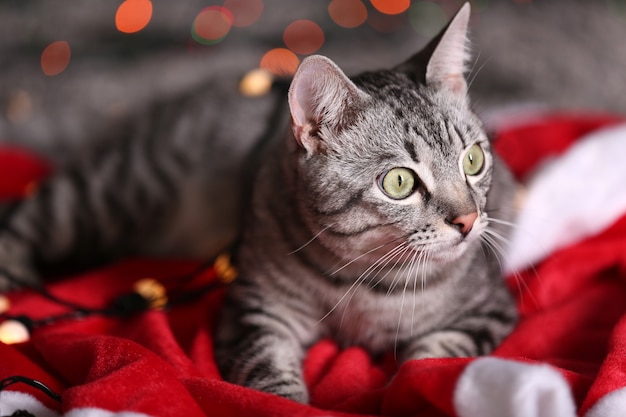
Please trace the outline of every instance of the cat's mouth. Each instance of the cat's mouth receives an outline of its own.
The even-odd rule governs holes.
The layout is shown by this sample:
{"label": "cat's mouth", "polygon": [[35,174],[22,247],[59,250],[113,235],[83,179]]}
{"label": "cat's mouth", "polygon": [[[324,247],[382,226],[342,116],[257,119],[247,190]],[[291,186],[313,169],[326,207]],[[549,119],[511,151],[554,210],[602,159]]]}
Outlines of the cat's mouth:
{"label": "cat's mouth", "polygon": [[424,253],[424,256],[427,261],[439,264],[447,264],[456,261],[460,258],[479,240],[483,230],[482,224],[477,224],[472,230],[465,234],[453,232],[445,233],[435,233],[429,238],[425,238],[423,234],[423,230],[417,231],[410,236],[409,241],[413,249],[418,252]]}
{"label": "cat's mouth", "polygon": [[429,259],[436,263],[447,264],[456,261],[464,255],[471,244],[466,240],[462,240],[456,244],[436,246],[430,249],[431,255]]}

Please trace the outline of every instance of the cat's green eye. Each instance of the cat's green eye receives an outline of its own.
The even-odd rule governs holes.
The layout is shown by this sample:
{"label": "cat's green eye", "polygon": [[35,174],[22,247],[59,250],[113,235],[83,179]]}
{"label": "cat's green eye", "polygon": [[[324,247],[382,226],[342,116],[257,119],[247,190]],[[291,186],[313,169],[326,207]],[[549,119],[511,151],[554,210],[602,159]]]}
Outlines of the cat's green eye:
{"label": "cat's green eye", "polygon": [[387,196],[393,199],[403,199],[409,196],[413,193],[417,182],[416,175],[413,171],[407,168],[398,167],[400,168],[394,168],[386,172],[382,177],[380,181],[380,187]]}
{"label": "cat's green eye", "polygon": [[464,156],[462,163],[464,174],[472,176],[479,174],[483,167],[485,159],[483,149],[477,144],[472,145]]}

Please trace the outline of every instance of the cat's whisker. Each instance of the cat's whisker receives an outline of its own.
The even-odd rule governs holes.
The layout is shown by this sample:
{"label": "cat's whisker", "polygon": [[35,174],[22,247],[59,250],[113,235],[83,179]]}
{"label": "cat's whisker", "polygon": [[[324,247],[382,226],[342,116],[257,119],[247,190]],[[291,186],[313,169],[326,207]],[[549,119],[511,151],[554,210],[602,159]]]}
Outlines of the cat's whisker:
{"label": "cat's whisker", "polygon": [[[499,219],[492,217],[488,217],[488,221],[498,224],[505,225],[524,233],[528,234],[528,232],[524,230],[516,223]],[[500,233],[496,231],[491,228],[487,228],[487,231],[492,235],[497,238],[505,244],[506,244],[509,249],[511,249],[511,240],[505,237]],[[528,267],[532,270],[541,285],[541,278],[533,264]],[[537,245],[542,245],[540,238],[534,239]]]}
{"label": "cat's whisker", "polygon": [[[319,324],[335,311],[340,304],[344,301],[346,297],[351,294],[353,295],[355,290],[361,285],[364,280],[363,276],[368,273],[373,269],[377,269],[380,264],[388,257],[392,257],[395,255],[388,256],[393,252],[397,250],[400,247],[407,244],[407,242],[402,242],[393,249],[388,252],[371,265],[357,278],[343,295],[337,302],[323,317],[319,319],[317,323]],[[386,245],[398,239],[395,239],[390,242],[379,246],[377,249]],[[367,252],[371,253],[372,251]]]}
{"label": "cat's whisker", "polygon": [[484,233],[481,235],[481,239],[486,243],[488,248],[491,249],[499,265],[501,271],[504,271],[504,268],[502,260],[505,255],[505,252],[492,235],[493,230],[486,229]]}
{"label": "cat's whisker", "polygon": [[415,316],[417,293],[417,281],[418,283],[417,271],[418,273],[420,268],[419,266],[421,262],[422,268],[420,276],[421,287],[421,291],[422,297],[421,296],[422,307],[426,297],[423,297],[424,289],[426,264],[429,251],[427,247],[426,249],[421,252],[418,261],[418,266],[416,271],[416,275],[413,281],[413,290],[414,294],[413,303],[413,309],[411,319],[411,329],[410,334],[413,335],[413,332],[415,320]]}
{"label": "cat's whisker", "polygon": [[478,75],[486,65],[488,63],[489,63],[492,57],[490,56],[485,59],[478,69],[474,72],[475,67],[478,63],[480,57],[480,53],[479,51],[475,60],[474,64],[470,73],[472,77],[468,80],[467,85],[467,91],[469,92],[474,82]]}
{"label": "cat's whisker", "polygon": [[[344,296],[350,293],[350,296],[346,302],[346,306],[349,305],[357,289],[378,269],[384,270],[398,253],[403,251],[408,244],[407,242],[403,242],[383,256],[369,267],[356,279],[354,284],[347,290]],[[339,326],[341,329],[344,319],[346,310],[344,310]],[[334,311],[343,300],[340,300],[333,308]]]}
{"label": "cat's whisker", "polygon": [[[394,270],[396,270],[396,267],[401,260],[403,259],[406,254],[411,248],[406,241],[399,250],[394,255],[394,257],[397,257],[393,266],[387,270],[387,271],[374,285],[370,285],[369,288],[374,288],[379,284]],[[394,258],[390,258],[388,262],[386,263],[385,268],[393,259]],[[371,277],[370,281],[378,276],[378,274]]]}
{"label": "cat's whisker", "polygon": [[487,221],[512,227],[513,228],[517,228],[519,227],[516,223],[499,219],[492,217],[487,217]]}
{"label": "cat's whisker", "polygon": [[[496,238],[500,240],[504,243],[508,243],[508,240],[494,230],[487,229],[482,237],[494,254],[500,266],[500,269],[503,270],[502,258],[505,257],[505,250],[498,242]],[[519,293],[523,295],[523,294],[527,293],[537,308],[539,307],[539,303],[533,294],[530,288],[518,270],[511,271],[517,285]],[[538,275],[535,270],[536,277],[538,277]],[[523,285],[524,291],[522,288]]]}
{"label": "cat's whisker", "polygon": [[288,253],[287,256],[292,255],[300,251],[309,245],[323,233],[336,224],[337,223],[332,223],[325,227],[317,233],[310,239],[305,243],[296,249]]}
{"label": "cat's whisker", "polygon": [[399,240],[408,237],[403,235],[381,244],[373,248],[358,256],[332,272],[328,273],[328,276],[332,276],[338,273],[349,266],[356,262],[360,259],[382,248]]}
{"label": "cat's whisker", "polygon": [[[398,320],[396,328],[396,332],[394,346],[394,356],[396,356],[398,341],[401,327],[403,310],[406,294],[407,287],[412,278],[410,271],[405,277],[405,283],[402,292],[399,310],[398,315]],[[417,256],[414,253],[413,257]]]}
{"label": "cat's whisker", "polygon": [[403,309],[408,285],[412,280],[414,289],[413,296],[413,306],[411,314],[411,324],[410,333],[412,336],[415,319],[416,297],[416,287],[417,279],[420,274],[420,269],[421,267],[422,283],[422,287],[424,280],[424,273],[430,252],[427,246],[423,250],[414,253],[406,270],[404,287],[402,293],[399,313],[394,346],[394,355],[396,354],[402,319]]}
{"label": "cat's whisker", "polygon": [[[417,256],[420,254],[416,252],[410,255],[412,256],[406,260],[401,266],[389,286],[386,296],[389,296],[395,289],[397,285],[401,280],[402,275],[405,276],[410,276],[410,272]],[[403,270],[406,271],[410,271],[401,275],[400,272]],[[409,264],[405,269],[405,264],[408,260]]]}
{"label": "cat's whisker", "polygon": [[[415,263],[416,258],[420,256],[421,253],[416,252],[412,253],[410,258],[409,258],[402,264],[400,269],[394,278],[387,292],[387,296],[389,296],[397,284],[400,280],[398,279],[400,271],[410,271]],[[398,315],[398,322],[396,328],[393,353],[394,353],[394,358],[397,359],[397,353],[398,341],[400,325],[401,325],[402,312],[405,290],[403,291],[401,304]],[[410,278],[410,273],[403,273],[405,281],[405,289],[406,291],[406,283]],[[410,262],[406,268],[405,267],[406,261]]]}

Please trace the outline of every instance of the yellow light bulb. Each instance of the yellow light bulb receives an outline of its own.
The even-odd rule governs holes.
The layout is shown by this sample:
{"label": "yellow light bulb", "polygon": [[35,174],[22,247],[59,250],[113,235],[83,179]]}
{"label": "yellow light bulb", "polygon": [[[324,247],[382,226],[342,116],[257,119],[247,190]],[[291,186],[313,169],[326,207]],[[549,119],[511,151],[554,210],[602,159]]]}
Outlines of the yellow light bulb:
{"label": "yellow light bulb", "polygon": [[9,299],[5,296],[0,294],[0,313],[3,313],[9,310],[10,306],[10,302]]}
{"label": "yellow light bulb", "polygon": [[12,320],[10,319],[0,324],[0,342],[7,344],[13,344],[27,342],[30,338],[30,334],[26,326],[21,322],[17,320]]}
{"label": "yellow light bulb", "polygon": [[244,96],[253,97],[257,97],[265,95],[270,91],[273,81],[273,77],[271,73],[264,69],[259,68],[250,71],[243,77],[240,83],[240,91]]}

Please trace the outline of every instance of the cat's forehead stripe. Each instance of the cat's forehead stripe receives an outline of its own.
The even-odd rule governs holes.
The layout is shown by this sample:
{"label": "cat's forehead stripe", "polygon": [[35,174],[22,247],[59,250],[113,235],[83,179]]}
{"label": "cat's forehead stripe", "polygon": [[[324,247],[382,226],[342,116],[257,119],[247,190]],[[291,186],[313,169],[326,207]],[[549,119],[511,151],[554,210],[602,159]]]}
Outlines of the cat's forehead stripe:
{"label": "cat's forehead stripe", "polygon": [[420,160],[418,156],[415,148],[415,144],[411,141],[409,140],[405,140],[404,142],[404,146],[412,160],[419,164]]}
{"label": "cat's forehead stripe", "polygon": [[452,122],[448,122],[448,133],[450,137],[454,137],[455,139],[459,140],[461,144],[464,148],[468,146],[467,140],[466,139],[466,135],[463,134],[457,125]]}
{"label": "cat's forehead stripe", "polygon": [[416,137],[416,139],[421,141],[425,144],[432,149],[437,149],[440,151],[444,151],[440,143],[432,138],[432,135],[429,134],[427,129],[424,128],[424,126],[415,123],[411,123],[410,126]]}

